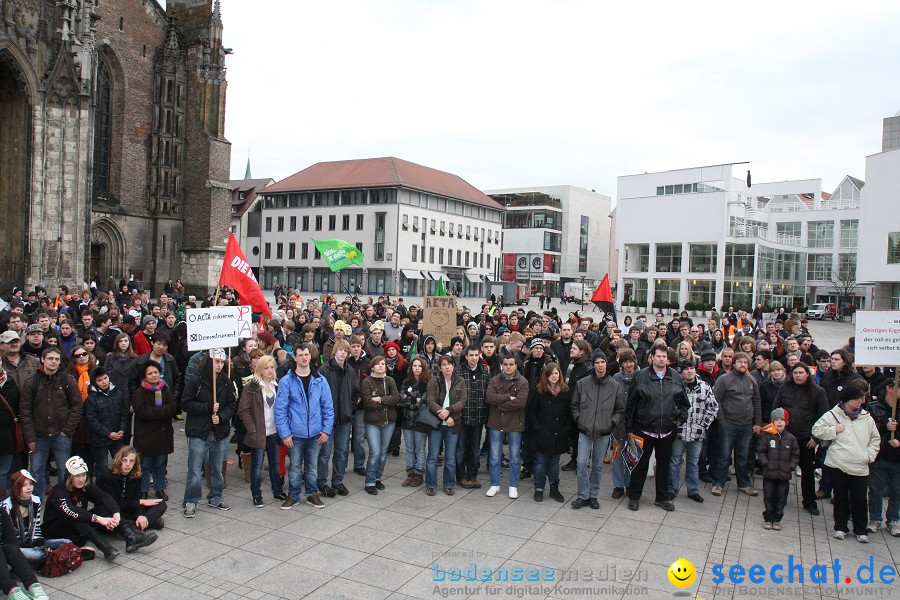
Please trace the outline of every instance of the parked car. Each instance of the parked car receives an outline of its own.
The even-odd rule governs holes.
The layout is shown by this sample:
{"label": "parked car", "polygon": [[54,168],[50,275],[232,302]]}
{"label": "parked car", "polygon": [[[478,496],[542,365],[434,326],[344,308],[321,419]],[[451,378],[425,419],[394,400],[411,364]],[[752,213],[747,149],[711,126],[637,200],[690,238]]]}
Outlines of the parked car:
{"label": "parked car", "polygon": [[836,318],[836,305],[833,303],[816,303],[809,307],[806,313],[806,317],[809,319],[815,319],[822,320],[826,318],[833,320]]}

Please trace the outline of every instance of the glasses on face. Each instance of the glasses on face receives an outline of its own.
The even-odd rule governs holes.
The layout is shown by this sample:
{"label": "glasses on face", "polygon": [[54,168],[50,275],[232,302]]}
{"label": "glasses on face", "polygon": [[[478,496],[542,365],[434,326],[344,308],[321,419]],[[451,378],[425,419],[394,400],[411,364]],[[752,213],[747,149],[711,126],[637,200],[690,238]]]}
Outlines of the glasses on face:
{"label": "glasses on face", "polygon": [[82,358],[87,356],[87,353],[85,352],[74,353],[74,358]]}

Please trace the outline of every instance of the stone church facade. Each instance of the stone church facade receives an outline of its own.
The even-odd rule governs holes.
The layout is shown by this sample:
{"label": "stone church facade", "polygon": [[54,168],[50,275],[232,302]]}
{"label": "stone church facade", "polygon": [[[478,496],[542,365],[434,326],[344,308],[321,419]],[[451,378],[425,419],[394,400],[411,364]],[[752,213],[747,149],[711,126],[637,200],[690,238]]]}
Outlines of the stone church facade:
{"label": "stone church facade", "polygon": [[167,9],[154,0],[0,0],[0,241],[0,295],[15,286],[68,284],[78,288],[95,276],[100,286],[133,274],[156,292],[168,278],[181,279],[190,291],[204,292],[217,282],[230,222],[231,188],[229,183],[230,145],[224,135],[226,77],[221,14],[219,0],[169,0]]}

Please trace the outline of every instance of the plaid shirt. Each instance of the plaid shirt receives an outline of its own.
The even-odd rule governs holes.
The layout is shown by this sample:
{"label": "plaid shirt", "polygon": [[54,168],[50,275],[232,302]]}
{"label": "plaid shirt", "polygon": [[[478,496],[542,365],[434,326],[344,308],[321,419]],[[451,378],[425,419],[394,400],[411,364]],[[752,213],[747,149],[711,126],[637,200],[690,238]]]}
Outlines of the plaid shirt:
{"label": "plaid shirt", "polygon": [[718,411],[718,403],[712,390],[708,384],[697,377],[694,384],[685,384],[685,391],[690,403],[687,422],[683,424],[679,431],[678,437],[686,442],[701,441],[706,438],[706,434]]}
{"label": "plaid shirt", "polygon": [[481,425],[487,421],[489,409],[485,399],[487,387],[492,375],[487,367],[481,360],[473,371],[464,358],[460,362],[456,372],[466,383],[467,401],[462,414],[462,421],[464,425]]}

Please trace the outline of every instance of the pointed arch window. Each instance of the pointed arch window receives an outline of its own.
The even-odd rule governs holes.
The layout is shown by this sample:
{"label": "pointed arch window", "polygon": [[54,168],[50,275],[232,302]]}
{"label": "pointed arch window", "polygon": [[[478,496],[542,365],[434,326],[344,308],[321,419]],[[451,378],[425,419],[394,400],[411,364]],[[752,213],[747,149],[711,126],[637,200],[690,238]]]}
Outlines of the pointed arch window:
{"label": "pointed arch window", "polygon": [[98,63],[94,132],[93,181],[93,190],[94,196],[108,196],[110,191],[110,165],[111,143],[112,113],[112,92],[110,72],[106,62],[101,59]]}

